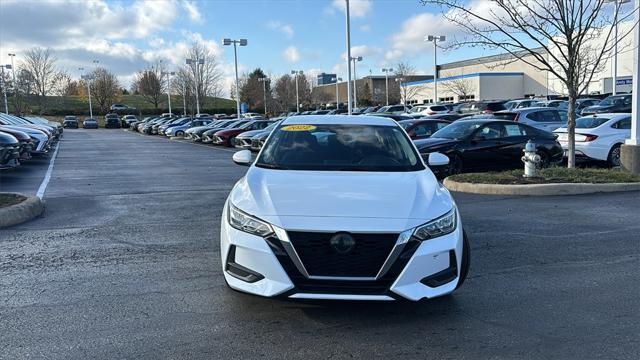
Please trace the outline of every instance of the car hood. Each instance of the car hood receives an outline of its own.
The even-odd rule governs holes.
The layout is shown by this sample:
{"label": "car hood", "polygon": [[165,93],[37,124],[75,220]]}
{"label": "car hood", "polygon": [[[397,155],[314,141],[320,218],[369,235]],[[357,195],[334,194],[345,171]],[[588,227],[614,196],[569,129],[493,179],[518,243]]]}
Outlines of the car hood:
{"label": "car hood", "polygon": [[25,126],[19,125],[21,126],[15,125],[3,125],[4,128],[12,129],[24,132],[30,135],[38,135],[46,137],[48,137],[48,135],[45,131],[29,126]]}
{"label": "car hood", "polygon": [[[346,223],[362,225],[365,230],[381,226],[388,230],[403,231],[445,214],[453,205],[448,191],[439,183],[428,169],[415,172],[343,172],[321,171],[296,171],[264,169],[252,166],[244,178],[238,181],[230,196],[231,203],[242,210],[286,229],[316,228],[321,224],[344,223],[345,219],[353,219]],[[343,230],[356,231],[352,228]]]}
{"label": "car hood", "polygon": [[187,130],[188,133],[192,133],[200,131],[206,131],[207,129],[211,129],[211,127],[207,126],[195,126],[197,127],[193,127]]}
{"label": "car hood", "polygon": [[246,131],[239,135],[238,138],[250,138],[263,132],[263,130],[252,130],[250,131]]}
{"label": "car hood", "polygon": [[262,140],[267,138],[271,133],[271,131],[263,131],[257,134],[252,137],[254,139],[258,139]]}
{"label": "car hood", "polygon": [[614,106],[612,105],[596,105],[592,106],[589,106],[584,108],[582,111],[603,111],[614,108]]}
{"label": "car hood", "polygon": [[1,125],[0,126],[0,132],[8,133],[9,134],[13,136],[20,141],[29,141],[31,138],[26,132],[6,127],[7,126]]}

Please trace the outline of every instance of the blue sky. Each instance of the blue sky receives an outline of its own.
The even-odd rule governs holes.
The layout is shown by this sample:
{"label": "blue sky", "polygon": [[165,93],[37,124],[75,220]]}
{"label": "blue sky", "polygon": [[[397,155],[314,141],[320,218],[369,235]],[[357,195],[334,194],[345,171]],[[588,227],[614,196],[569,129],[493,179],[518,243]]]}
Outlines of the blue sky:
{"label": "blue sky", "polygon": [[[94,58],[116,73],[126,86],[136,71],[161,59],[178,67],[184,60],[184,53],[189,44],[195,40],[205,43],[217,56],[226,82],[231,84],[233,71],[233,49],[221,45],[222,37],[247,38],[250,46],[239,49],[239,60],[241,71],[249,71],[259,66],[275,77],[297,68],[311,74],[322,72],[335,72],[344,77],[346,68],[343,57],[346,50],[345,31],[344,0],[234,0],[195,1],[179,0],[131,1],[93,1],[3,0],[0,4],[0,15],[4,19],[0,26],[0,62],[8,62],[7,52],[20,53],[32,46],[45,46],[54,50],[59,60],[59,65],[73,75],[78,76],[78,66],[88,66]],[[453,35],[456,29],[441,18],[435,8],[422,6],[417,0],[351,0],[351,31],[353,55],[363,56],[364,61],[358,64],[358,75],[379,74],[381,66],[392,66],[400,60],[406,61],[422,72],[433,73],[433,47],[421,41],[425,34]],[[480,48],[439,53],[439,63],[486,55]],[[474,0],[477,4],[488,3],[483,0]]]}

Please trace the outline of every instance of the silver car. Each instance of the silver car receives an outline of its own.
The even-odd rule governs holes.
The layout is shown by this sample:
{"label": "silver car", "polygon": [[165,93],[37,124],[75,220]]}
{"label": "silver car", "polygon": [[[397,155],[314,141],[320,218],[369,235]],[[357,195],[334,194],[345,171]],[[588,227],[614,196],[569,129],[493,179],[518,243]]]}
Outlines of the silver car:
{"label": "silver car", "polygon": [[496,115],[505,114],[513,114],[513,121],[524,123],[533,127],[551,132],[560,127],[565,127],[568,119],[567,111],[563,109],[544,107],[534,107],[530,108],[514,109],[510,111],[495,112]]}

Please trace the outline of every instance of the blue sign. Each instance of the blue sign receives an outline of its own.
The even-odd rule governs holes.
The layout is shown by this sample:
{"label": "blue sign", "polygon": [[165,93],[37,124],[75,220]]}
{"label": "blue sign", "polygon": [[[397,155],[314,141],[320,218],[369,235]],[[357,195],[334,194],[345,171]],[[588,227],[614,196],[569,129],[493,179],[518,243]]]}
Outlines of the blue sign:
{"label": "blue sign", "polygon": [[621,79],[616,81],[616,85],[632,85],[632,79]]}
{"label": "blue sign", "polygon": [[244,103],[241,103],[241,113],[243,114],[247,112],[247,107],[246,103],[242,102]]}

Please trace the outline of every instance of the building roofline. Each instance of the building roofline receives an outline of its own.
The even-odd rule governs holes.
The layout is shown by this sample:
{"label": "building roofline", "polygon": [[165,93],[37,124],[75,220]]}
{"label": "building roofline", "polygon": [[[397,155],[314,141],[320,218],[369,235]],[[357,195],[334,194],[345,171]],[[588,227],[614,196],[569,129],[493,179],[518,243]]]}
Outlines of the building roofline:
{"label": "building roofline", "polygon": [[[460,75],[451,76],[438,79],[438,82],[457,79],[474,77],[505,76],[524,76],[524,72],[482,72],[480,73],[475,73]],[[425,80],[409,82],[399,84],[402,86],[410,86],[414,85],[425,84],[435,82],[431,79],[429,80]]]}
{"label": "building roofline", "polygon": [[[504,53],[500,54],[492,55],[487,56],[464,60],[447,63],[438,65],[438,70],[445,70],[465,66],[482,64],[492,62],[512,60],[517,57],[509,53]],[[542,47],[538,47],[530,50],[541,54],[545,54],[548,52]],[[515,53],[522,56],[526,56],[531,53],[527,50],[522,50]]]}

